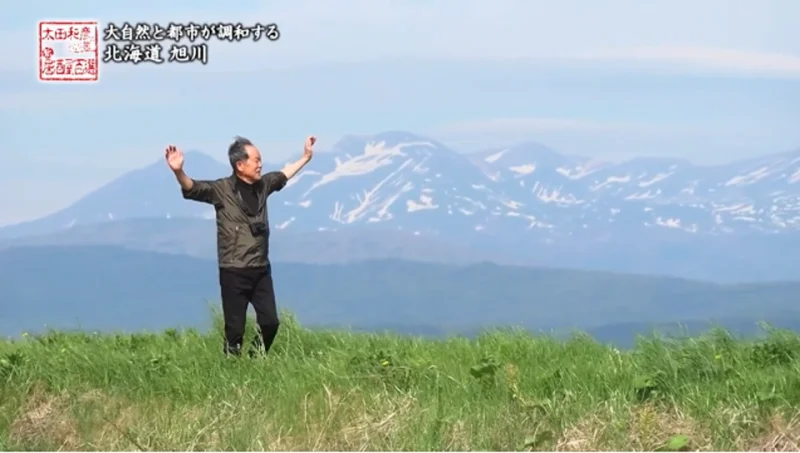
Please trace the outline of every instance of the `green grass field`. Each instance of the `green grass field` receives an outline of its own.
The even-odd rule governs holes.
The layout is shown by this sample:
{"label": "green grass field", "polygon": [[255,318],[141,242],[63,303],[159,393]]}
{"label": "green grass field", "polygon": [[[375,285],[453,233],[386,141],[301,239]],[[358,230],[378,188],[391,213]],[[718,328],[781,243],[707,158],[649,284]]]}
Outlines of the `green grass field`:
{"label": "green grass field", "polygon": [[800,437],[800,335],[773,331],[758,341],[746,342],[716,331],[702,338],[675,341],[641,340],[634,350],[621,352],[579,336],[563,342],[516,332],[496,332],[473,339],[427,340],[388,335],[304,330],[286,314],[273,353],[263,358],[223,359],[219,329],[212,334],[170,331],[159,334],[107,335],[57,333],[0,343],[0,446],[4,450],[645,450],[797,450]]}

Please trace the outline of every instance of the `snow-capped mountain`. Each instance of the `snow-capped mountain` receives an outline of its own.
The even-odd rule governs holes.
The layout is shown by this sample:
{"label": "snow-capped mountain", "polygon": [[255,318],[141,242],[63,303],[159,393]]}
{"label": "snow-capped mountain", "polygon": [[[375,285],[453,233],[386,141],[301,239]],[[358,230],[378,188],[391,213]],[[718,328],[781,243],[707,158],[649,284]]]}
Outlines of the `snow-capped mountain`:
{"label": "snow-capped mountain", "polygon": [[363,223],[386,223],[406,229],[429,230],[450,234],[467,230],[504,235],[536,234],[556,237],[621,228],[672,229],[690,233],[722,234],[740,232],[778,232],[798,229],[800,223],[800,152],[779,154],[717,166],[698,166],[678,159],[640,158],[617,164],[561,154],[539,144],[531,143],[464,156],[435,141],[405,133],[385,133],[367,139],[343,141],[335,148],[330,160],[316,165],[297,180],[286,204],[295,209],[274,211],[277,227],[288,228],[296,221],[307,227],[334,228]]}
{"label": "snow-capped mountain", "polygon": [[[321,153],[280,193],[269,199],[271,228],[300,231],[345,229],[351,226],[377,225],[422,234],[437,234],[455,237],[488,235],[523,241],[552,241],[561,238],[590,237],[613,233],[673,231],[689,235],[720,235],[788,232],[800,228],[800,150],[716,166],[700,166],[676,159],[644,158],[618,163],[604,162],[577,156],[567,156],[534,142],[467,155],[452,150],[435,140],[405,132],[387,132],[368,137],[345,137],[329,152]],[[0,237],[6,238],[53,232],[78,225],[132,218],[214,217],[211,207],[182,200],[176,182],[160,158],[153,165],[128,173],[60,211],[38,220],[0,229]],[[230,167],[198,152],[186,153],[186,172],[196,178],[215,178],[229,174]],[[281,167],[266,165],[265,171]]]}
{"label": "snow-capped mountain", "polygon": [[[389,132],[365,139],[347,138],[333,148],[332,153],[313,165],[298,178],[291,181],[291,195],[282,201],[285,207],[273,209],[277,229],[292,228],[294,223],[306,228],[323,229],[336,229],[359,224],[382,224],[422,233],[457,234],[483,230],[491,226],[499,230],[514,223],[505,221],[504,214],[514,204],[504,192],[502,186],[492,181],[464,155],[454,152],[435,140],[403,132]],[[536,221],[532,216],[528,216],[530,222]]]}
{"label": "snow-capped mountain", "polygon": [[538,213],[543,222],[554,226],[555,230],[571,234],[578,230],[594,230],[612,228],[616,226],[675,229],[690,233],[707,233],[762,232],[775,233],[798,229],[800,225],[800,164],[800,150],[716,166],[696,166],[685,160],[657,158],[640,158],[617,164],[578,157],[564,156],[539,144],[525,144],[514,147],[478,153],[469,156],[490,178],[503,186],[503,193],[511,195],[521,205],[520,209]]}

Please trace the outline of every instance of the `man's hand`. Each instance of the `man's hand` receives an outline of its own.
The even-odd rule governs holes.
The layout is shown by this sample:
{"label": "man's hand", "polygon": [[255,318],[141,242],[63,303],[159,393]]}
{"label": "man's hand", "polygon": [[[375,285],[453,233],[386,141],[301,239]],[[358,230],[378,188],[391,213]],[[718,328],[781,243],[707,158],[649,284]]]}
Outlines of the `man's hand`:
{"label": "man's hand", "polygon": [[165,158],[167,163],[169,167],[173,172],[177,172],[182,170],[184,162],[184,157],[182,151],[173,145],[168,145],[165,150]]}
{"label": "man's hand", "polygon": [[316,142],[316,138],[313,136],[308,136],[305,142],[303,157],[307,160],[311,159],[313,155],[313,146]]}
{"label": "man's hand", "polygon": [[281,170],[288,179],[293,178],[311,159],[313,155],[313,146],[316,142],[316,137],[312,136],[308,136],[305,142],[303,156],[296,162],[287,165]]}
{"label": "man's hand", "polygon": [[192,189],[194,185],[194,181],[186,175],[183,171],[184,157],[182,151],[173,145],[168,145],[165,150],[165,158],[169,167],[174,173],[179,184],[184,191],[188,191]]}

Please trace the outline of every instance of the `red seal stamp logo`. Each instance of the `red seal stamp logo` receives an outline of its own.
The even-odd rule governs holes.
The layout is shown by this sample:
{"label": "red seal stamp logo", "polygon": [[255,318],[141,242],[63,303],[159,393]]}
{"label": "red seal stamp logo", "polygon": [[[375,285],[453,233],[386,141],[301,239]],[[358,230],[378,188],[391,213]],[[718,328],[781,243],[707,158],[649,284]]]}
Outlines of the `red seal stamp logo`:
{"label": "red seal stamp logo", "polygon": [[98,81],[99,75],[99,44],[98,21],[39,21],[38,26],[38,80],[44,82],[70,82],[74,81],[93,82]]}

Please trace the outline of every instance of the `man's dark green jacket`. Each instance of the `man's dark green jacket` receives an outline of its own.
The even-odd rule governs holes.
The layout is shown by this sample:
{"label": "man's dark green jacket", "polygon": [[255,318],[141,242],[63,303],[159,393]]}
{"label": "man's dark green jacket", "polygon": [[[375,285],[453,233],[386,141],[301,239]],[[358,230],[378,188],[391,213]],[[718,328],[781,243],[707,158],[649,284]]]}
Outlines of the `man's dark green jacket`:
{"label": "man's dark green jacket", "polygon": [[[215,180],[195,180],[191,190],[182,190],[182,194],[185,199],[212,204],[216,211],[218,267],[233,268],[264,267],[268,264],[269,221],[266,202],[269,195],[282,189],[287,184],[287,177],[282,171],[265,173],[255,184],[258,201],[258,213],[251,217],[245,210],[241,193],[237,187],[237,177],[233,175]],[[251,225],[261,221],[266,228],[265,234],[252,234]]]}

